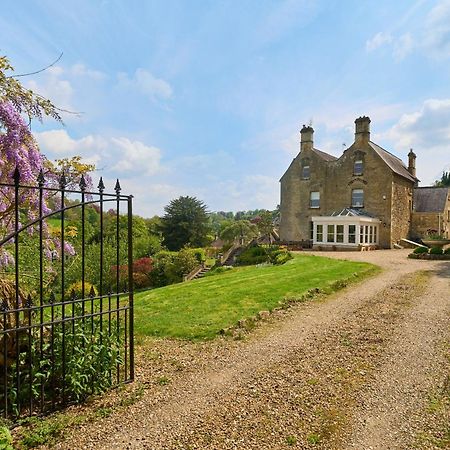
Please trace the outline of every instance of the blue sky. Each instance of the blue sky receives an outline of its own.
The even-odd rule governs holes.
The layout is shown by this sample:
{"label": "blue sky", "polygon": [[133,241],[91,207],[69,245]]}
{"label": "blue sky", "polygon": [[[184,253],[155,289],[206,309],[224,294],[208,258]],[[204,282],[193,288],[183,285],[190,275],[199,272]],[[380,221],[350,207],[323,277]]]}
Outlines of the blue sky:
{"label": "blue sky", "polygon": [[186,0],[182,1],[94,0],[24,0],[3,5],[0,20],[0,53],[7,55],[19,74],[44,67],[64,52],[63,58],[46,72],[22,79],[29,87],[50,99],[61,108],[82,112],[81,116],[65,115],[65,128],[50,120],[32,126],[42,150],[50,159],[78,154],[98,167],[94,179],[102,175],[111,191],[115,177],[120,178],[124,192],[135,194],[135,211],[146,216],[162,213],[164,205],[180,195],[193,195],[204,201],[211,210],[273,209],[279,201],[279,179],[299,149],[299,130],[303,123],[313,123],[315,147],[338,156],[353,142],[354,119],[362,114],[371,116],[372,140],[406,161],[410,146],[417,153],[417,172],[423,186],[431,183],[450,167],[450,1],[322,1],[292,0],[264,1]]}

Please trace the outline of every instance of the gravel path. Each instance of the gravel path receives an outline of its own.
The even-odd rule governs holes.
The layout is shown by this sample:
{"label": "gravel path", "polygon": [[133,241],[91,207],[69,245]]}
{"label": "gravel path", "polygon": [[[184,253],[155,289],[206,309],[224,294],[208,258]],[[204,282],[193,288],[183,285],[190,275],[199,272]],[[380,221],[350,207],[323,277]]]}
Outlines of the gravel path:
{"label": "gravel path", "polygon": [[[377,276],[323,300],[296,305],[257,329],[244,341],[221,340],[203,344],[155,343],[140,360],[151,359],[149,366],[138,373],[138,382],[145,384],[144,394],[138,402],[103,419],[82,426],[56,448],[139,449],[276,449],[280,448],[367,449],[413,449],[419,434],[434,427],[426,410],[430,392],[439,387],[448,375],[448,362],[445,358],[444,341],[449,338],[450,312],[450,263],[406,259],[407,250],[354,253],[330,253],[325,256],[370,261],[387,269]],[[420,448],[436,448],[422,443]],[[428,276],[417,271],[430,270]]]}

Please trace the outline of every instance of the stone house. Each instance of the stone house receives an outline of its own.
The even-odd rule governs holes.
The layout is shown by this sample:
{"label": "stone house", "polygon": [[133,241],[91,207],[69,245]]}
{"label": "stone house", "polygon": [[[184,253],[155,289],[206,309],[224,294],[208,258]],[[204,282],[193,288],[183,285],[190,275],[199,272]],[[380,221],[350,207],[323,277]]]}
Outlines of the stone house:
{"label": "stone house", "polygon": [[[362,117],[355,120],[355,142],[338,158],[314,148],[313,141],[314,128],[303,126],[301,133],[300,151],[280,180],[281,184],[280,221],[280,240],[290,242],[306,241],[317,248],[357,249],[362,246],[375,246],[389,249],[403,238],[420,237],[426,230],[438,228],[434,226],[437,221],[442,235],[450,231],[449,188],[419,188],[415,165],[417,157],[411,149],[408,155],[408,167],[396,156],[370,141],[370,118]],[[439,203],[434,202],[438,196]]]}

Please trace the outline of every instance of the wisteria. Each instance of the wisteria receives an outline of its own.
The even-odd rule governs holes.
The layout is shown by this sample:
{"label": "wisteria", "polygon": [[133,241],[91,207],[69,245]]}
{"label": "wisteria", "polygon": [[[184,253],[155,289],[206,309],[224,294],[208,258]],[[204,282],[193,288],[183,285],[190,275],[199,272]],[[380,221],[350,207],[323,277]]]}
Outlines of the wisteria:
{"label": "wisteria", "polygon": [[[40,171],[44,169],[44,160],[27,125],[22,117],[10,101],[2,101],[0,105],[0,182],[12,184],[16,168],[19,172],[21,184],[35,184]],[[13,214],[15,198],[14,187],[3,186],[0,198],[0,237],[4,239],[14,228]],[[29,189],[22,189],[19,196],[20,205],[26,211],[29,219],[35,218],[39,207],[39,195],[37,190]],[[0,251],[0,264],[4,265],[12,262],[13,258],[3,247]],[[48,210],[47,202],[44,198],[43,207]]]}
{"label": "wisteria", "polygon": [[[14,217],[15,195],[13,184],[17,168],[21,186],[37,186],[39,176],[46,176],[40,181],[47,187],[59,187],[61,174],[56,173],[55,167],[40,152],[36,142],[26,122],[13,104],[8,101],[0,101],[0,182],[11,186],[2,186],[0,194],[0,240],[4,238],[14,231],[15,225]],[[38,218],[40,203],[38,189],[28,189],[20,187],[19,202],[21,210],[26,216],[27,221],[31,222]],[[53,239],[49,234],[46,223],[43,221],[43,230],[46,238],[44,242],[44,254],[60,257],[61,251],[59,239]],[[75,158],[71,160],[63,160],[60,164],[67,172],[67,187],[71,189],[79,180],[79,175],[71,163],[74,161],[79,164],[79,159]],[[13,263],[14,259],[7,249],[1,247],[0,252],[0,267]],[[50,191],[43,189],[42,214],[47,215],[52,211],[49,205]],[[64,252],[69,255],[74,255],[74,249],[69,243],[65,243]],[[92,188],[92,182],[89,175],[85,175],[84,179],[87,189]],[[32,234],[35,227],[29,227],[27,231]],[[18,227],[22,227],[22,223],[18,223]]]}

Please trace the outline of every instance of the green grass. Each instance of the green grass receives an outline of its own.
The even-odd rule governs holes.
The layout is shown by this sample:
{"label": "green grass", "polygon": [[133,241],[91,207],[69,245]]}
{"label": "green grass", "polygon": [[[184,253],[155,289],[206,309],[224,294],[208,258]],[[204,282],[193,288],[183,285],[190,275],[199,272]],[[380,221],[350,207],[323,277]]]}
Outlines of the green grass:
{"label": "green grass", "polygon": [[310,289],[317,288],[330,292],[342,286],[336,281],[349,279],[356,280],[378,271],[377,267],[367,263],[344,261],[314,256],[296,255],[294,259],[281,266],[249,267],[236,268],[221,274],[185,283],[177,284],[135,294],[135,331],[139,335],[188,339],[212,339],[222,329],[236,324],[238,320],[252,316],[262,310],[270,310],[278,306],[286,298],[292,299],[299,298]]}

